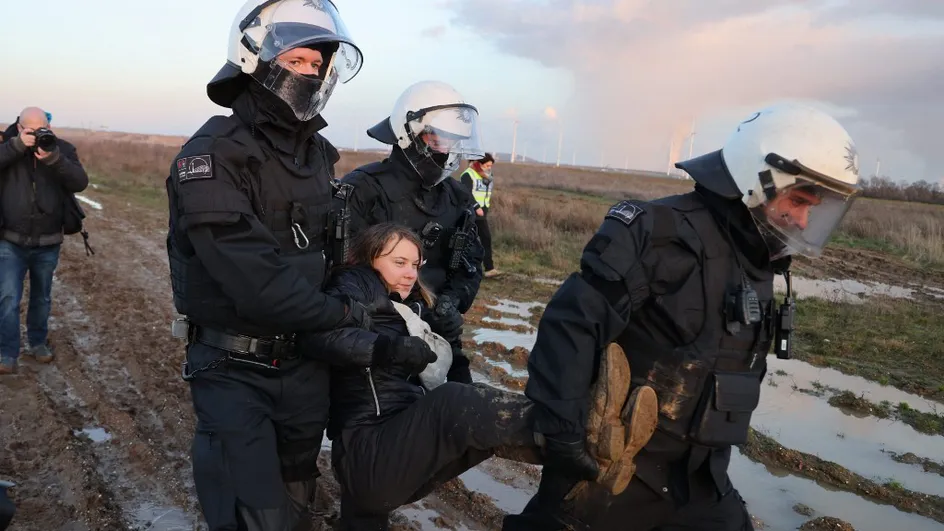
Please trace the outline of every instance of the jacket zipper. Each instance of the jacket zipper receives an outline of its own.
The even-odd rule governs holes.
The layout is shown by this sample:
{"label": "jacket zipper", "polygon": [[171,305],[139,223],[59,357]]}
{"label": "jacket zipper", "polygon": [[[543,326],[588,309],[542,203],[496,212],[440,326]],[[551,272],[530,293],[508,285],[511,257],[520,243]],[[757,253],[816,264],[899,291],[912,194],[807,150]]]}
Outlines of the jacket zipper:
{"label": "jacket zipper", "polygon": [[380,408],[379,401],[374,384],[371,373],[370,367],[365,368],[366,373],[373,397],[375,403],[376,415],[379,417],[381,413]]}

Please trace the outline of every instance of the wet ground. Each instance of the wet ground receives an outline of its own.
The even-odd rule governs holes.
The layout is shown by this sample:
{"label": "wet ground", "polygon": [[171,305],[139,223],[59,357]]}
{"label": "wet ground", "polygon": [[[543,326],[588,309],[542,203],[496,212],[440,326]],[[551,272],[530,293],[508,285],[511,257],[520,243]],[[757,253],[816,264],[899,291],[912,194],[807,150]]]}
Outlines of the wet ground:
{"label": "wet ground", "polygon": [[[204,530],[191,479],[189,448],[194,423],[188,389],[179,377],[182,346],[169,337],[169,324],[175,315],[168,295],[166,257],[163,243],[165,219],[89,190],[85,196],[94,257],[86,257],[79,238],[67,238],[55,283],[51,338],[58,360],[46,366],[25,359],[19,374],[0,380],[0,479],[12,479],[18,511],[12,530]],[[944,488],[940,467],[944,460],[944,438],[922,433],[894,419],[848,411],[829,405],[830,389],[849,390],[872,401],[906,402],[920,412],[944,411],[943,405],[829,369],[771,358],[761,403],[753,421],[754,428],[799,455],[815,456],[885,488],[930,497],[920,501],[928,510],[900,510],[889,500],[862,495],[853,485],[837,485],[797,470],[794,463],[778,461],[775,450],[751,460],[735,449],[731,467],[731,477],[764,529],[846,529],[828,518],[838,518],[858,530],[944,530],[943,523],[930,517]],[[417,503],[399,509],[394,519],[395,529],[498,530],[503,515],[520,511],[536,490],[540,467],[492,458]],[[475,379],[519,393],[526,379],[527,351],[533,346],[538,315],[554,286],[547,282],[535,284],[533,299],[526,296],[526,281],[520,288],[497,296],[486,286],[470,317],[466,340],[474,357]],[[321,469],[327,471],[315,512],[329,526],[337,517],[337,487],[330,474],[325,450]],[[856,291],[855,285],[843,284],[843,292]]]}

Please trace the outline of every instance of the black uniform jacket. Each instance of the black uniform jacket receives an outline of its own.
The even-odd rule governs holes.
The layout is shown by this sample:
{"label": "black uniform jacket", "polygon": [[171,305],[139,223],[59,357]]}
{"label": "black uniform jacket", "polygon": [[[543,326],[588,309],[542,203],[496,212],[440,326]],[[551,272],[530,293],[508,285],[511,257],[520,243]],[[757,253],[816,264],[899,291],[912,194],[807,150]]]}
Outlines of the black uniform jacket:
{"label": "black uniform jacket", "polygon": [[397,293],[389,294],[379,275],[370,266],[352,266],[338,269],[332,275],[326,288],[328,295],[346,295],[375,309],[372,331],[349,327],[318,333],[301,335],[299,340],[302,350],[331,365],[331,402],[328,435],[333,439],[343,428],[380,423],[395,415],[425,394],[414,368],[382,363],[374,365],[373,358],[379,341],[393,341],[396,337],[409,335],[405,322],[388,301],[393,300],[406,304],[419,313],[422,303],[418,296],[412,295],[404,302]]}

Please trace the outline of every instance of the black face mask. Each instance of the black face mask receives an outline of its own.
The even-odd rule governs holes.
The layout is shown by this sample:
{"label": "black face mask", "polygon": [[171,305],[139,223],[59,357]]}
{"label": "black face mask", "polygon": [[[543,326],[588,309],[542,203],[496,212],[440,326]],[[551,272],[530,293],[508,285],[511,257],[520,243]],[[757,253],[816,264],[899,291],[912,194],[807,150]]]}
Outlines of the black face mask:
{"label": "black face mask", "polygon": [[287,103],[267,89],[257,83],[254,82],[249,85],[249,91],[253,98],[256,102],[259,112],[267,116],[272,123],[282,128],[289,130],[296,130],[301,128],[303,124],[298,118]]}
{"label": "black face mask", "polygon": [[419,176],[424,187],[428,189],[442,181],[443,169],[448,162],[449,154],[435,153],[429,155],[419,152],[415,144],[411,144],[409,147],[403,150],[407,159],[412,165]]}

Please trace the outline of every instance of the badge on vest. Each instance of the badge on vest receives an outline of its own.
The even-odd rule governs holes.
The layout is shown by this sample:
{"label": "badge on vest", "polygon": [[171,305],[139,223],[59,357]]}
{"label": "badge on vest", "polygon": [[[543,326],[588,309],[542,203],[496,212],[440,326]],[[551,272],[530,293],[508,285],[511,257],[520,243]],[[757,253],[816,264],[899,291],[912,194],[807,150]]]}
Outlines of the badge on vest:
{"label": "badge on vest", "polygon": [[641,207],[629,201],[624,200],[611,207],[605,217],[617,220],[628,226],[641,214],[645,212]]}
{"label": "badge on vest", "polygon": [[178,179],[178,183],[182,183],[193,180],[204,179],[213,179],[212,160],[212,155],[208,154],[199,155],[181,158],[176,160]]}

